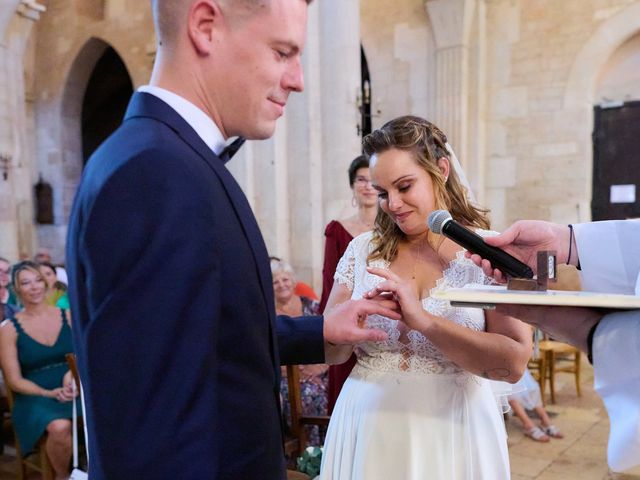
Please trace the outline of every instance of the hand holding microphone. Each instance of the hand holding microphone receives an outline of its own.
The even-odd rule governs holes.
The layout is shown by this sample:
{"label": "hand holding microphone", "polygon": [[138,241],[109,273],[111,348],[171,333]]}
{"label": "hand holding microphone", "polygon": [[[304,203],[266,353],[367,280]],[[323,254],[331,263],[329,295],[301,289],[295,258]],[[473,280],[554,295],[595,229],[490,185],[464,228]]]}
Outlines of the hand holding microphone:
{"label": "hand holding microphone", "polygon": [[459,245],[489,261],[493,267],[499,269],[508,276],[520,278],[533,278],[534,274],[533,270],[528,266],[504,251],[498,248],[486,244],[483,238],[460,224],[453,219],[448,211],[444,210],[436,210],[429,215],[428,222],[429,229],[434,233],[443,235],[450,239]]}

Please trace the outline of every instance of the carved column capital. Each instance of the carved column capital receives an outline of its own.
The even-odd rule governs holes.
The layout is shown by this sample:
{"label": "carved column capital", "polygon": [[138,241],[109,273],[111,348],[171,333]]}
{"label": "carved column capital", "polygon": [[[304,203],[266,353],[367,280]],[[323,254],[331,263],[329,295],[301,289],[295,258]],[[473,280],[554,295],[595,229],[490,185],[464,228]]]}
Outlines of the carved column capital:
{"label": "carved column capital", "polygon": [[437,49],[465,46],[468,44],[475,7],[478,0],[426,0],[425,7],[430,20],[436,42]]}

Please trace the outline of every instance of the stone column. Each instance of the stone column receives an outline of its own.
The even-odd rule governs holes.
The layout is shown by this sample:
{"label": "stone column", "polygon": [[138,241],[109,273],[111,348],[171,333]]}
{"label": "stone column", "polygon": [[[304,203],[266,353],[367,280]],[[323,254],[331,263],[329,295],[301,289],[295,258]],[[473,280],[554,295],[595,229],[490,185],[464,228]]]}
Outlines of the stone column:
{"label": "stone column", "polygon": [[347,169],[350,162],[361,150],[360,138],[356,130],[359,117],[356,103],[360,77],[359,0],[323,0],[311,4],[309,8],[307,43],[302,57],[305,81],[305,92],[291,94],[283,118],[278,121],[274,137],[266,141],[248,143],[228,166],[247,195],[257,218],[270,253],[283,257],[292,264],[301,280],[312,283],[318,293],[320,289],[324,242],[324,227],[328,219],[340,217],[342,211],[350,208],[351,193],[348,184]]}
{"label": "stone column", "polygon": [[322,99],[326,90],[321,81],[321,62],[320,11],[322,2],[313,2],[309,8],[309,16],[307,40],[303,61],[305,80],[305,93],[290,97],[287,116],[288,190],[290,194],[290,261],[295,267],[298,278],[313,285],[319,294],[323,256],[323,186],[322,181],[326,158],[324,154],[323,135]]}
{"label": "stone column", "polygon": [[321,216],[325,222],[338,217],[350,209],[351,193],[349,189],[347,171],[350,161],[361,152],[361,139],[358,133],[359,112],[356,105],[357,96],[360,88],[360,13],[358,0],[323,0],[319,2],[320,23],[320,72],[322,96],[322,174],[324,211]]}
{"label": "stone column", "polygon": [[4,41],[7,27],[10,21],[17,9],[19,4],[24,3],[19,0],[0,0],[0,45],[5,46]]}
{"label": "stone column", "polygon": [[5,2],[13,5],[13,12],[8,22],[5,14],[0,14],[0,85],[0,150],[0,154],[11,159],[7,162],[6,180],[0,175],[0,244],[2,248],[0,254],[12,260],[31,255],[35,246],[32,189],[35,182],[32,166],[35,162],[35,153],[32,148],[33,142],[28,139],[34,135],[33,116],[25,92],[25,60],[29,39],[34,23],[45,9],[33,0],[23,0],[19,2]]}
{"label": "stone column", "polygon": [[426,7],[432,26],[436,42],[436,67],[437,71],[436,86],[436,110],[435,121],[444,131],[462,163],[466,157],[467,149],[469,78],[469,39],[477,0],[426,0]]}

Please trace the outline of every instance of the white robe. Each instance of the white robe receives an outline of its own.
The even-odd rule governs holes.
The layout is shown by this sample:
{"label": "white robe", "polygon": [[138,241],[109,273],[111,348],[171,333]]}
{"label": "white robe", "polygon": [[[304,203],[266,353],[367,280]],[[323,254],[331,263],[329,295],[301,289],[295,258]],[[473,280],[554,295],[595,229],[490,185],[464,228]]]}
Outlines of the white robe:
{"label": "white robe", "polygon": [[[596,390],[603,400],[609,415],[611,425],[608,448],[608,462],[613,471],[622,471],[640,465],[640,310],[606,314],[596,329],[593,341],[593,359]],[[597,222],[575,225],[576,242],[582,271],[583,290],[640,295],[640,220]]]}

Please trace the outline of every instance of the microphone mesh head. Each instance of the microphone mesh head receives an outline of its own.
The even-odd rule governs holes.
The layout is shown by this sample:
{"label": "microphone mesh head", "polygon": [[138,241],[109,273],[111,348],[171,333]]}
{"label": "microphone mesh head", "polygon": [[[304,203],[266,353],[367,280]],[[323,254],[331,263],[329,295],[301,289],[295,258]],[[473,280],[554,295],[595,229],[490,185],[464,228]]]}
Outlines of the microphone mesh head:
{"label": "microphone mesh head", "polygon": [[435,210],[429,215],[428,220],[428,227],[433,233],[440,234],[442,233],[442,227],[445,222],[452,218],[451,214],[445,210]]}

